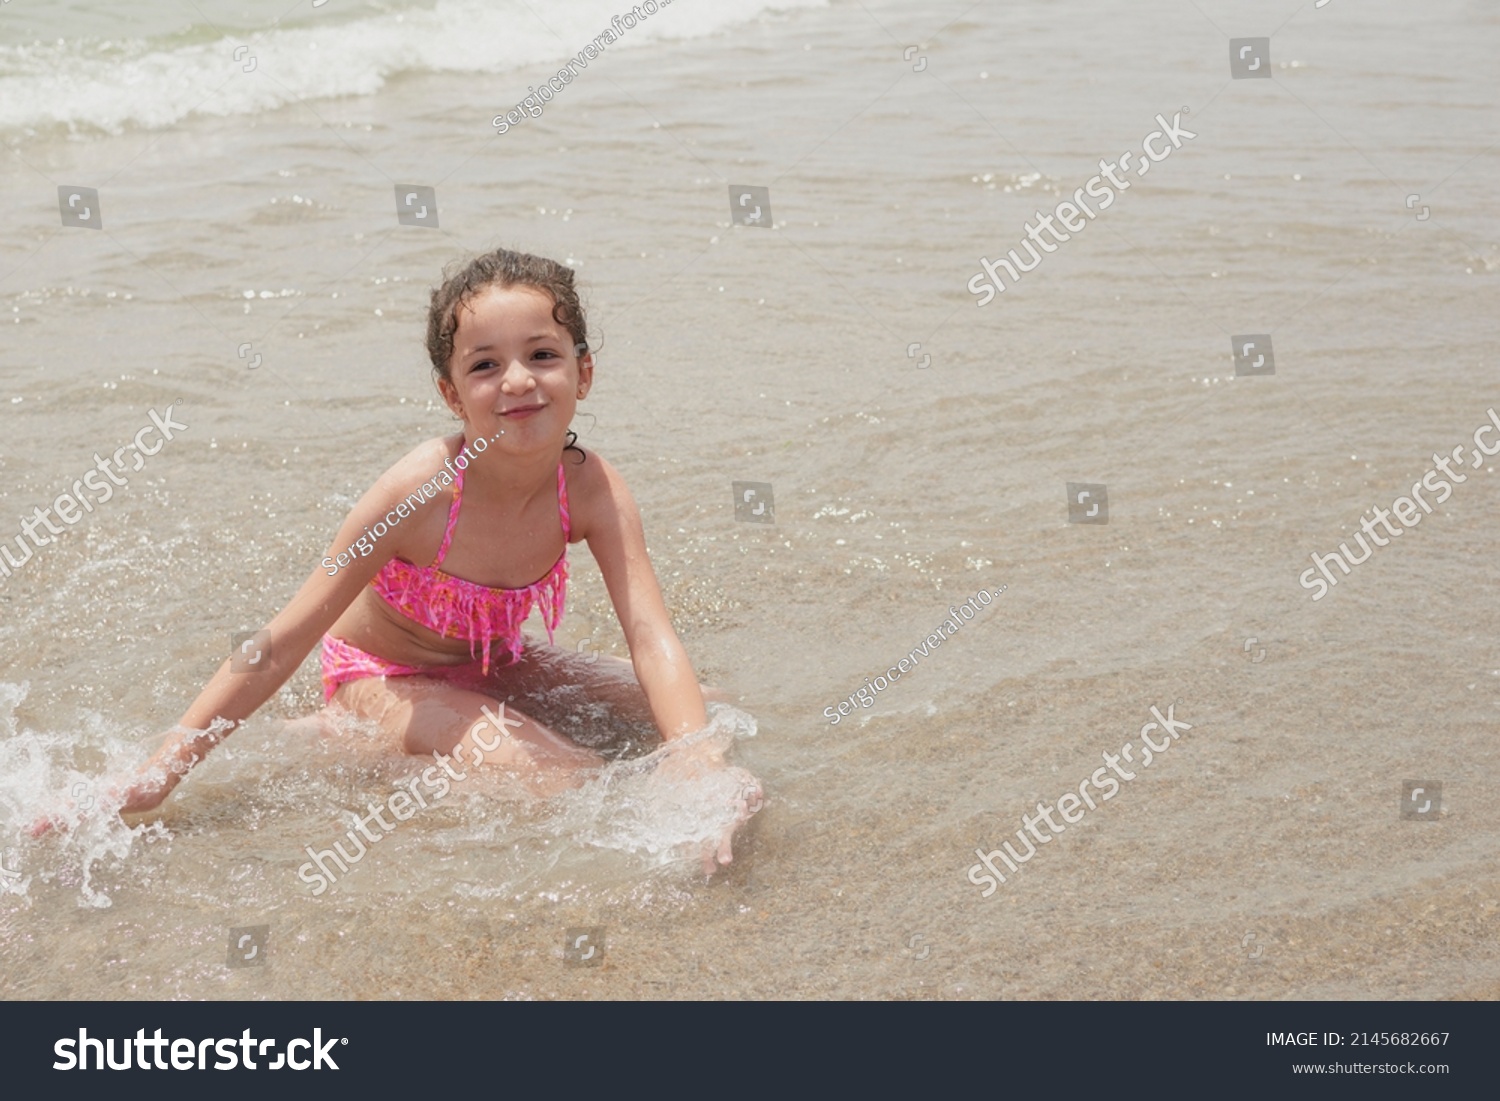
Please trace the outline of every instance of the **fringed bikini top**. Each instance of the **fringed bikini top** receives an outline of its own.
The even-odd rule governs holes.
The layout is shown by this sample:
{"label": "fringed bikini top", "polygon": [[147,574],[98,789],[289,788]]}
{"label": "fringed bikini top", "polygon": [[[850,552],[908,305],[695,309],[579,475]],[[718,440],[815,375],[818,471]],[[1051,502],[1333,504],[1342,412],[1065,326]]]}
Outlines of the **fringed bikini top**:
{"label": "fringed bikini top", "polygon": [[439,569],[449,551],[460,508],[464,478],[462,469],[456,472],[453,501],[444,538],[432,566],[425,568],[393,557],[370,582],[380,597],[404,616],[448,638],[470,641],[471,655],[475,655],[474,643],[483,643],[483,673],[488,674],[492,641],[503,641],[513,660],[519,659],[525,645],[520,629],[535,605],[540,607],[550,642],[564,607],[568,572],[566,558],[570,524],[564,468],[558,464],[558,506],[564,540],[563,552],[549,572],[539,580],[520,589],[490,588],[448,574]]}

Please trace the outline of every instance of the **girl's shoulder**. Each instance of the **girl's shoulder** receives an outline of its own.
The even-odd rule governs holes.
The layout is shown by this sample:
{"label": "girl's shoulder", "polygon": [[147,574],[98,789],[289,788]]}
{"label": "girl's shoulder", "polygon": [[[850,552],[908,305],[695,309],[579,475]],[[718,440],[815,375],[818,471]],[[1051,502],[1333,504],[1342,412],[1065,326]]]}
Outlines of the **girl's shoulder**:
{"label": "girl's shoulder", "polygon": [[580,539],[586,540],[594,522],[607,522],[619,514],[639,516],[638,510],[623,476],[617,468],[592,449],[575,448],[564,451],[563,462],[574,530]]}
{"label": "girl's shoulder", "polygon": [[576,497],[580,499],[596,495],[607,490],[612,483],[621,479],[619,471],[595,450],[575,444],[563,452],[562,460],[571,500]]}
{"label": "girl's shoulder", "polygon": [[382,473],[372,488],[381,496],[393,500],[405,498],[423,486],[440,489],[452,484],[453,470],[452,461],[462,447],[462,434],[449,437],[436,437],[419,443]]}

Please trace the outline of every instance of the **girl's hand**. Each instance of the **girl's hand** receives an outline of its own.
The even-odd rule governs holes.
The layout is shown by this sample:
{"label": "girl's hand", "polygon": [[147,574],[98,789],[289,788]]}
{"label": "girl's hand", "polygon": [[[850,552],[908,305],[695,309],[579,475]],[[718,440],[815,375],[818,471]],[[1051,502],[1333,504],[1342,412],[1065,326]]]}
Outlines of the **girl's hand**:
{"label": "girl's hand", "polygon": [[55,828],[61,827],[63,823],[62,819],[57,819],[50,815],[44,815],[32,822],[24,831],[31,839],[37,839],[48,833]]}
{"label": "girl's hand", "polygon": [[747,770],[726,763],[722,746],[706,740],[699,740],[692,744],[676,746],[669,742],[666,753],[656,770],[659,776],[675,783],[698,784],[711,780],[720,789],[733,789],[732,802],[734,817],[717,841],[705,843],[701,851],[702,867],[705,876],[711,876],[721,865],[727,865],[733,861],[732,843],[734,836],[764,804],[763,790],[757,778]]}
{"label": "girl's hand", "polygon": [[[102,810],[108,809],[122,814],[148,812],[160,805],[180,781],[186,770],[172,767],[162,758],[151,760],[134,779],[107,788],[96,805]],[[68,813],[52,812],[39,817],[26,829],[26,833],[34,839],[41,837],[54,829],[65,830],[71,821],[79,819],[90,807],[81,812],[75,803],[69,801],[67,808]]]}
{"label": "girl's hand", "polygon": [[735,802],[736,816],[734,821],[726,830],[719,842],[716,853],[710,853],[705,846],[703,863],[705,875],[712,875],[716,869],[715,857],[718,865],[727,865],[732,862],[733,856],[731,844],[735,833],[748,822],[751,817],[761,809],[764,803],[763,791],[757,778],[745,769],[732,766],[724,766],[727,773],[735,778],[738,783],[738,790]]}
{"label": "girl's hand", "polygon": [[156,768],[148,771],[123,788],[112,789],[107,798],[112,806],[117,799],[119,813],[138,813],[154,809],[162,803],[181,778],[177,772]]}

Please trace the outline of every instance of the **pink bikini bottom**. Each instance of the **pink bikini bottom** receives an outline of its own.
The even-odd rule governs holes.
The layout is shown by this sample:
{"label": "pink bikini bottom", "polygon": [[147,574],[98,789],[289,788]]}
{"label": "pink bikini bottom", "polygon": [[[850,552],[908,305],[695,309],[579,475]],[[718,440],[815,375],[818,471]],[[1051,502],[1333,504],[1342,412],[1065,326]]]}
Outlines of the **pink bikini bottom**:
{"label": "pink bikini bottom", "polygon": [[478,659],[457,665],[417,667],[395,663],[363,651],[340,639],[326,634],[322,640],[321,670],[326,702],[331,700],[341,684],[363,678],[423,675],[462,687],[476,688],[487,679],[484,674],[483,661]]}

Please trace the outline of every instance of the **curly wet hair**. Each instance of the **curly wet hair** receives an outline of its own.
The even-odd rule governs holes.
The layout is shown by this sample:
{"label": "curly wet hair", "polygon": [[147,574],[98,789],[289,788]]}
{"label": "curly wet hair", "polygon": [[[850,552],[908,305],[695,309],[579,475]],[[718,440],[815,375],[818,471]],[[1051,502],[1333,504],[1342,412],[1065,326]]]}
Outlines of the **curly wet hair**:
{"label": "curly wet hair", "polygon": [[[552,318],[570,334],[577,356],[590,352],[586,321],[575,284],[575,274],[571,269],[553,260],[532,254],[499,248],[445,269],[443,282],[432,290],[427,326],[426,345],[435,377],[451,382],[451,363],[460,310],[477,294],[491,286],[507,287],[522,286],[535,288],[547,294],[553,301]],[[582,449],[575,446],[576,434],[569,430],[566,448],[586,456]]]}

